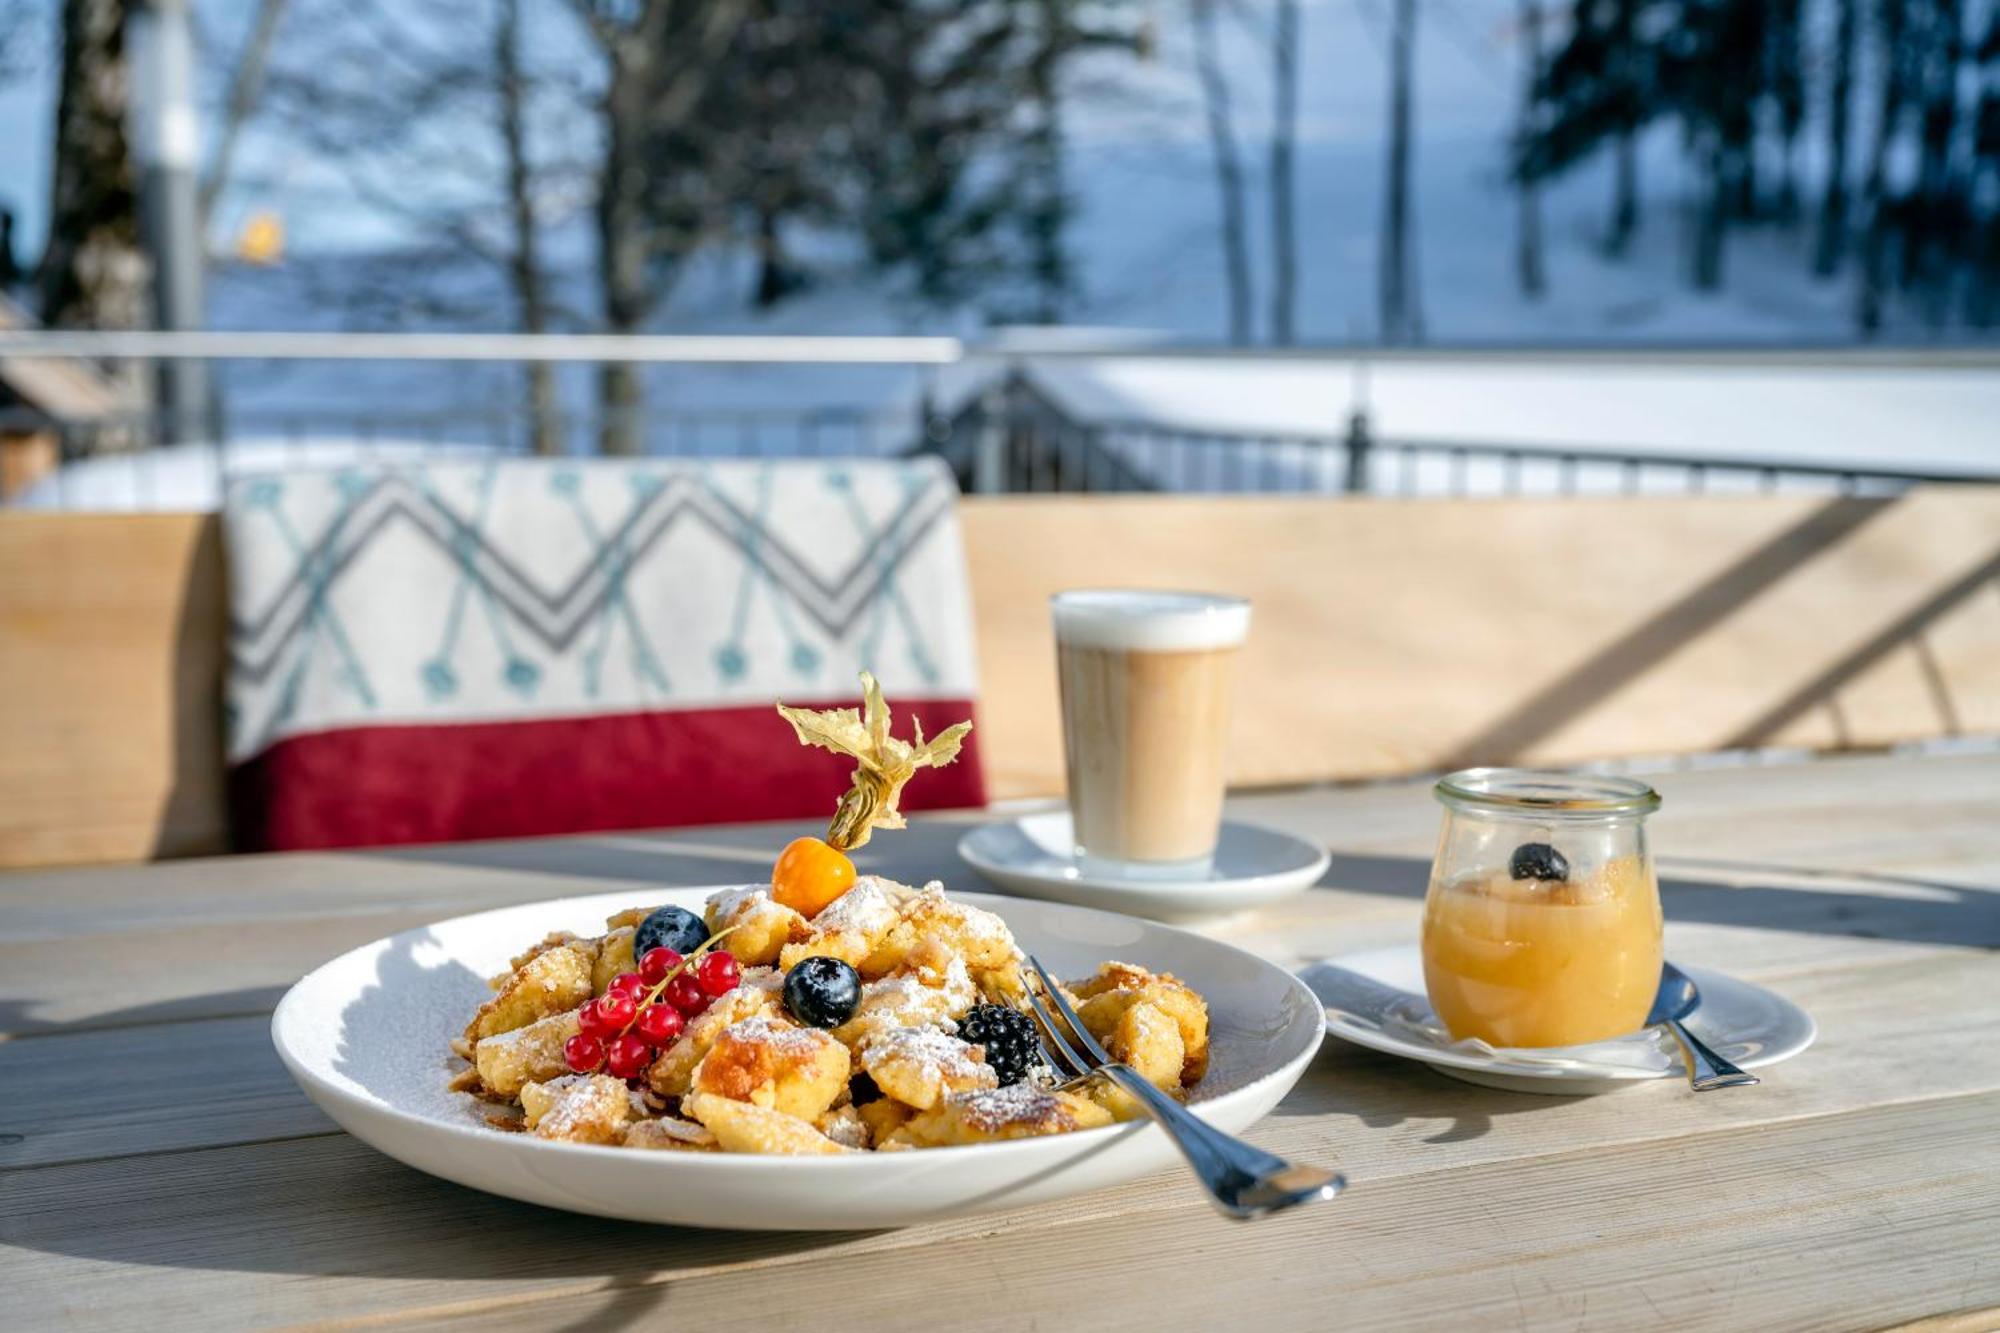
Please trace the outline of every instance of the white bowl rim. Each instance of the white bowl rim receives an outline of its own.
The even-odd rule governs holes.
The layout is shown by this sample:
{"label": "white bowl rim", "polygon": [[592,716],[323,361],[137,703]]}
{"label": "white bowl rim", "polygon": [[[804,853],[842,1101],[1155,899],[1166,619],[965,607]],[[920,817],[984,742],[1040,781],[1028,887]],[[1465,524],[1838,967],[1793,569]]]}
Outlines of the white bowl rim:
{"label": "white bowl rim", "polygon": [[[743,1170],[854,1170],[879,1161],[878,1153],[860,1152],[807,1157],[745,1153],[643,1152],[621,1146],[569,1143],[442,1120],[358,1095],[308,1067],[287,1046],[282,1028],[305,1002],[302,991],[323,973],[361,955],[442,926],[455,925],[492,914],[618,896],[621,889],[502,906],[428,923],[365,943],[324,962],[292,985],[272,1012],[272,1044],[295,1081],[317,1097],[329,1097],[363,1115],[390,1118],[421,1132],[442,1132],[465,1141],[591,1159],[615,1154],[620,1160],[667,1163],[674,1170],[728,1175]],[[1294,1085],[1327,1037],[1323,1006],[1294,973],[1248,950],[1180,927],[1096,908],[954,890],[953,899],[987,899],[1116,919],[1199,939],[1204,946],[1235,954],[1279,975],[1317,1017],[1302,1026],[1311,1034],[1303,1050],[1279,1065],[1215,1098],[1187,1104],[1195,1111],[1240,1100],[1276,1079],[1287,1079]],[[1160,1131],[1147,1119],[1046,1136],[920,1150],[928,1161],[937,1153],[978,1154],[1013,1153],[1024,1159],[1038,1151],[1051,1154],[1135,1131]],[[742,884],[663,886],[659,891],[676,894],[711,893]]]}

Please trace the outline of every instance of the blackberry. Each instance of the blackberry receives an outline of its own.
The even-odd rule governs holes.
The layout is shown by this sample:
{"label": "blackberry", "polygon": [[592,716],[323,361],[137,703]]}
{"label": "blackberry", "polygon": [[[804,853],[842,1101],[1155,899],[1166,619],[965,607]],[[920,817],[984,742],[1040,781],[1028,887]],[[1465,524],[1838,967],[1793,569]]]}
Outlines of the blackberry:
{"label": "blackberry", "polygon": [[1036,1029],[1033,1021],[1026,1013],[996,1004],[979,1004],[959,1021],[959,1037],[966,1042],[984,1046],[986,1063],[994,1069],[1001,1087],[1020,1083],[1042,1060]]}
{"label": "blackberry", "polygon": [[1511,877],[1516,880],[1567,881],[1570,867],[1565,857],[1549,843],[1526,843],[1517,847],[1512,854],[1509,867]]}

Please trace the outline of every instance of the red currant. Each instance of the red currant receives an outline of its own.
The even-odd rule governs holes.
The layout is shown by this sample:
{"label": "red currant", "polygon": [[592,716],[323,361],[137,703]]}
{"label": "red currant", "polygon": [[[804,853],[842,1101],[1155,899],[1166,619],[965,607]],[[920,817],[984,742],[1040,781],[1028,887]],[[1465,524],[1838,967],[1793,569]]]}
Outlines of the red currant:
{"label": "red currant", "polygon": [[618,1078],[629,1079],[637,1077],[645,1071],[654,1058],[652,1048],[640,1037],[630,1032],[614,1039],[610,1044],[606,1056],[607,1068],[611,1074]]}
{"label": "red currant", "polygon": [[565,1060],[569,1068],[576,1073],[594,1073],[606,1059],[605,1045],[596,1037],[583,1032],[568,1039],[563,1048]]}
{"label": "red currant", "polygon": [[657,985],[665,980],[683,961],[682,955],[668,947],[660,946],[648,950],[639,961],[639,974],[649,986]]}
{"label": "red currant", "polygon": [[683,971],[668,984],[665,993],[666,1000],[687,1017],[694,1017],[709,1005],[710,998],[691,973]]}
{"label": "red currant", "polygon": [[598,1038],[607,1038],[615,1033],[617,1027],[609,1021],[603,1011],[601,1000],[593,1000],[584,1004],[578,1012],[579,1028],[582,1035]]}
{"label": "red currant", "polygon": [[718,997],[735,988],[740,980],[741,974],[739,966],[733,955],[726,951],[715,951],[703,956],[696,964],[694,970],[697,982],[703,991],[710,996]]}
{"label": "red currant", "polygon": [[617,975],[607,987],[607,995],[626,995],[636,1000],[650,987],[641,974],[636,972],[629,972]]}
{"label": "red currant", "polygon": [[677,1040],[684,1028],[684,1016],[669,1003],[660,1002],[652,1004],[639,1011],[633,1030],[646,1041],[657,1047],[665,1047]]}
{"label": "red currant", "polygon": [[632,1022],[637,1012],[637,1003],[631,995],[621,992],[609,992],[597,1001],[601,1021],[614,1033],[623,1032]]}

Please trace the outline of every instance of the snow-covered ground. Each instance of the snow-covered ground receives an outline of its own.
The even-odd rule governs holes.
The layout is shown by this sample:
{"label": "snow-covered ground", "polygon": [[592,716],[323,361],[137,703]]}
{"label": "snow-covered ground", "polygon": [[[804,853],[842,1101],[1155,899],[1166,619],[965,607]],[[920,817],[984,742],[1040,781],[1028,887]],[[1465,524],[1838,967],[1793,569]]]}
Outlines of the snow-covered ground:
{"label": "snow-covered ground", "polygon": [[[2000,371],[1834,370],[1496,362],[1470,358],[1425,361],[1216,364],[1137,359],[1037,363],[1033,373],[1078,416],[1138,418],[1209,430],[1338,433],[1358,405],[1384,439],[1832,461],[1921,470],[2000,472]],[[1514,0],[1453,0],[1420,7],[1414,196],[1419,295],[1428,340],[1437,345],[1827,344],[1852,336],[1852,274],[1821,284],[1806,276],[1799,232],[1774,227],[1732,235],[1724,291],[1697,295],[1686,286],[1683,158],[1669,126],[1642,144],[1643,225],[1631,254],[1612,263],[1597,248],[1611,186],[1607,164],[1589,164],[1543,194],[1549,290],[1534,301],[1519,292],[1513,267],[1517,200],[1503,179],[1504,147],[1520,86]],[[1079,72],[1069,123],[1068,170],[1077,210],[1068,242],[1080,283],[1064,319],[1129,341],[1218,342],[1227,332],[1219,208],[1182,5],[1160,5],[1158,54],[1147,64],[1105,62]],[[1371,0],[1306,0],[1302,44],[1297,216],[1299,340],[1315,344],[1367,343],[1377,335],[1376,266],[1383,201],[1386,6]],[[227,366],[222,375],[233,436],[322,435],[489,440],[496,415],[518,412],[522,378],[514,366],[268,362]],[[705,452],[780,450],[801,436],[801,414],[834,413],[858,449],[879,450],[907,435],[925,389],[955,402],[988,367],[939,375],[890,367],[683,366],[648,369],[648,411],[673,423],[655,436],[686,448],[690,428]],[[212,282],[213,324],[238,329],[340,328],[351,316],[323,298],[382,241],[384,224],[306,169],[270,170],[284,146],[253,138],[245,149],[251,178],[295,182],[297,194],[255,192],[228,200],[224,212],[272,206],[287,216],[295,255],[277,270],[221,269]],[[748,255],[713,253],[691,267],[658,311],[653,327],[669,332],[859,334],[939,332],[989,339],[980,308],[924,309],[899,300],[893,284],[819,246],[819,285],[770,313],[750,310]],[[1256,5],[1229,8],[1226,56],[1248,184],[1256,330],[1265,337],[1271,280],[1267,169],[1268,61]],[[592,305],[588,216],[559,219],[549,242],[561,301],[587,322]],[[510,303],[497,278],[463,295],[479,328],[507,328]],[[28,190],[23,167],[46,168],[17,144],[0,144],[0,195]],[[567,367],[560,375],[564,408],[587,420],[595,392],[590,371]],[[207,17],[223,31],[248,12],[237,0],[216,0]],[[1908,322],[1892,330],[1901,343],[1934,336]]]}

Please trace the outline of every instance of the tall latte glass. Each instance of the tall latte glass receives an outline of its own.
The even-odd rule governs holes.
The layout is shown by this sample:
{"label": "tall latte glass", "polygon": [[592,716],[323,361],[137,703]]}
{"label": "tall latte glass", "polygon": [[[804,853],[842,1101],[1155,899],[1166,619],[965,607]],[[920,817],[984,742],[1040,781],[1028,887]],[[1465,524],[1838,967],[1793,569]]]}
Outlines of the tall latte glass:
{"label": "tall latte glass", "polygon": [[1235,660],[1249,630],[1251,607],[1245,599],[1195,593],[1128,590],[1085,590],[1060,593],[1053,598],[1069,795],[1079,857],[1088,872],[1172,878],[1206,874],[1217,843],[1225,781],[1224,754]]}

